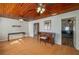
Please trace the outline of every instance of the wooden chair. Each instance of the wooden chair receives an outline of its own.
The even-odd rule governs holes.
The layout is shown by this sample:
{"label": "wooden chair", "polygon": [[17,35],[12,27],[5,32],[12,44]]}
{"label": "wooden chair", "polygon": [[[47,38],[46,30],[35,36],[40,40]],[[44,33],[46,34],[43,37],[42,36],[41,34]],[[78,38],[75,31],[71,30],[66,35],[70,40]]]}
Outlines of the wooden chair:
{"label": "wooden chair", "polygon": [[54,33],[46,32],[39,32],[39,37],[40,43],[42,41],[46,43],[44,44],[49,43],[54,44],[54,40],[55,34]]}

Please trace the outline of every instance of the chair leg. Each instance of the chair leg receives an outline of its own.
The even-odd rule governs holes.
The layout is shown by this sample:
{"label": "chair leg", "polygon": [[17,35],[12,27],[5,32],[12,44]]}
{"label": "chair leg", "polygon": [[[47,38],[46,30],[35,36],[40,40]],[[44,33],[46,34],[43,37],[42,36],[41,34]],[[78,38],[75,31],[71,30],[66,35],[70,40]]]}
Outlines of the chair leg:
{"label": "chair leg", "polygon": [[41,45],[41,40],[40,43]]}
{"label": "chair leg", "polygon": [[46,43],[45,41],[45,45],[46,47]]}

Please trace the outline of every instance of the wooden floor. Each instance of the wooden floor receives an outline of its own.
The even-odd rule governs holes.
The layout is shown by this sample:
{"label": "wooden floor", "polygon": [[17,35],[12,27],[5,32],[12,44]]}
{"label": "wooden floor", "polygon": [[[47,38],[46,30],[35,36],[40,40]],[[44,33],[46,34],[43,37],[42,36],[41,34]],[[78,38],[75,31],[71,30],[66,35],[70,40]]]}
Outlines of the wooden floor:
{"label": "wooden floor", "polygon": [[74,48],[68,47],[69,46],[59,45],[55,45],[57,44],[52,45],[47,43],[46,45],[42,42],[41,44],[40,41],[35,38],[31,38],[27,37],[29,38],[24,38],[11,41],[7,42],[9,41],[4,42],[0,42],[0,54],[3,55],[66,55],[64,54],[68,55],[73,54],[73,55],[77,54],[78,56],[79,52]]}
{"label": "wooden floor", "polygon": [[62,44],[65,45],[72,47],[74,47],[73,40],[73,38],[64,38],[66,37],[62,38]]}

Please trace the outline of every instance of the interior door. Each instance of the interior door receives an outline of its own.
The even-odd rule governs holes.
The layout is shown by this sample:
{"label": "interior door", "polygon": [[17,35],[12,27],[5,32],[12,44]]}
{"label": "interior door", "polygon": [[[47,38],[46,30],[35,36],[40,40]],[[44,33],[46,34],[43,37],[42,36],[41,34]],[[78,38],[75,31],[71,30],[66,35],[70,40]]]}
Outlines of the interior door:
{"label": "interior door", "polygon": [[39,23],[34,23],[34,36],[37,36],[39,32]]}
{"label": "interior door", "polygon": [[74,47],[74,34],[75,36],[74,31],[74,19],[72,18],[66,18],[68,19],[63,19],[62,22],[62,44],[65,45],[72,47]]}

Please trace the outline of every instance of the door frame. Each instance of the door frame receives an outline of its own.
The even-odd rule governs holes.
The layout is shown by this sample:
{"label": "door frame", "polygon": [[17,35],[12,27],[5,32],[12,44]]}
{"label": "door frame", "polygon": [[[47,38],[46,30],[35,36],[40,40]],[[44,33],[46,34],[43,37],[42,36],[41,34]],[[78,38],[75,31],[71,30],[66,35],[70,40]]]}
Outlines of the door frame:
{"label": "door frame", "polygon": [[62,43],[61,44],[63,45],[62,33],[62,20],[69,19],[73,19],[74,20],[73,27],[73,44],[75,48],[76,40],[76,17],[67,17],[69,18],[65,18],[61,19],[61,38],[62,42],[61,40]]}
{"label": "door frame", "polygon": [[35,35],[35,26],[37,26],[37,36],[39,33],[39,23],[34,23],[33,28],[34,26],[34,37]]}

